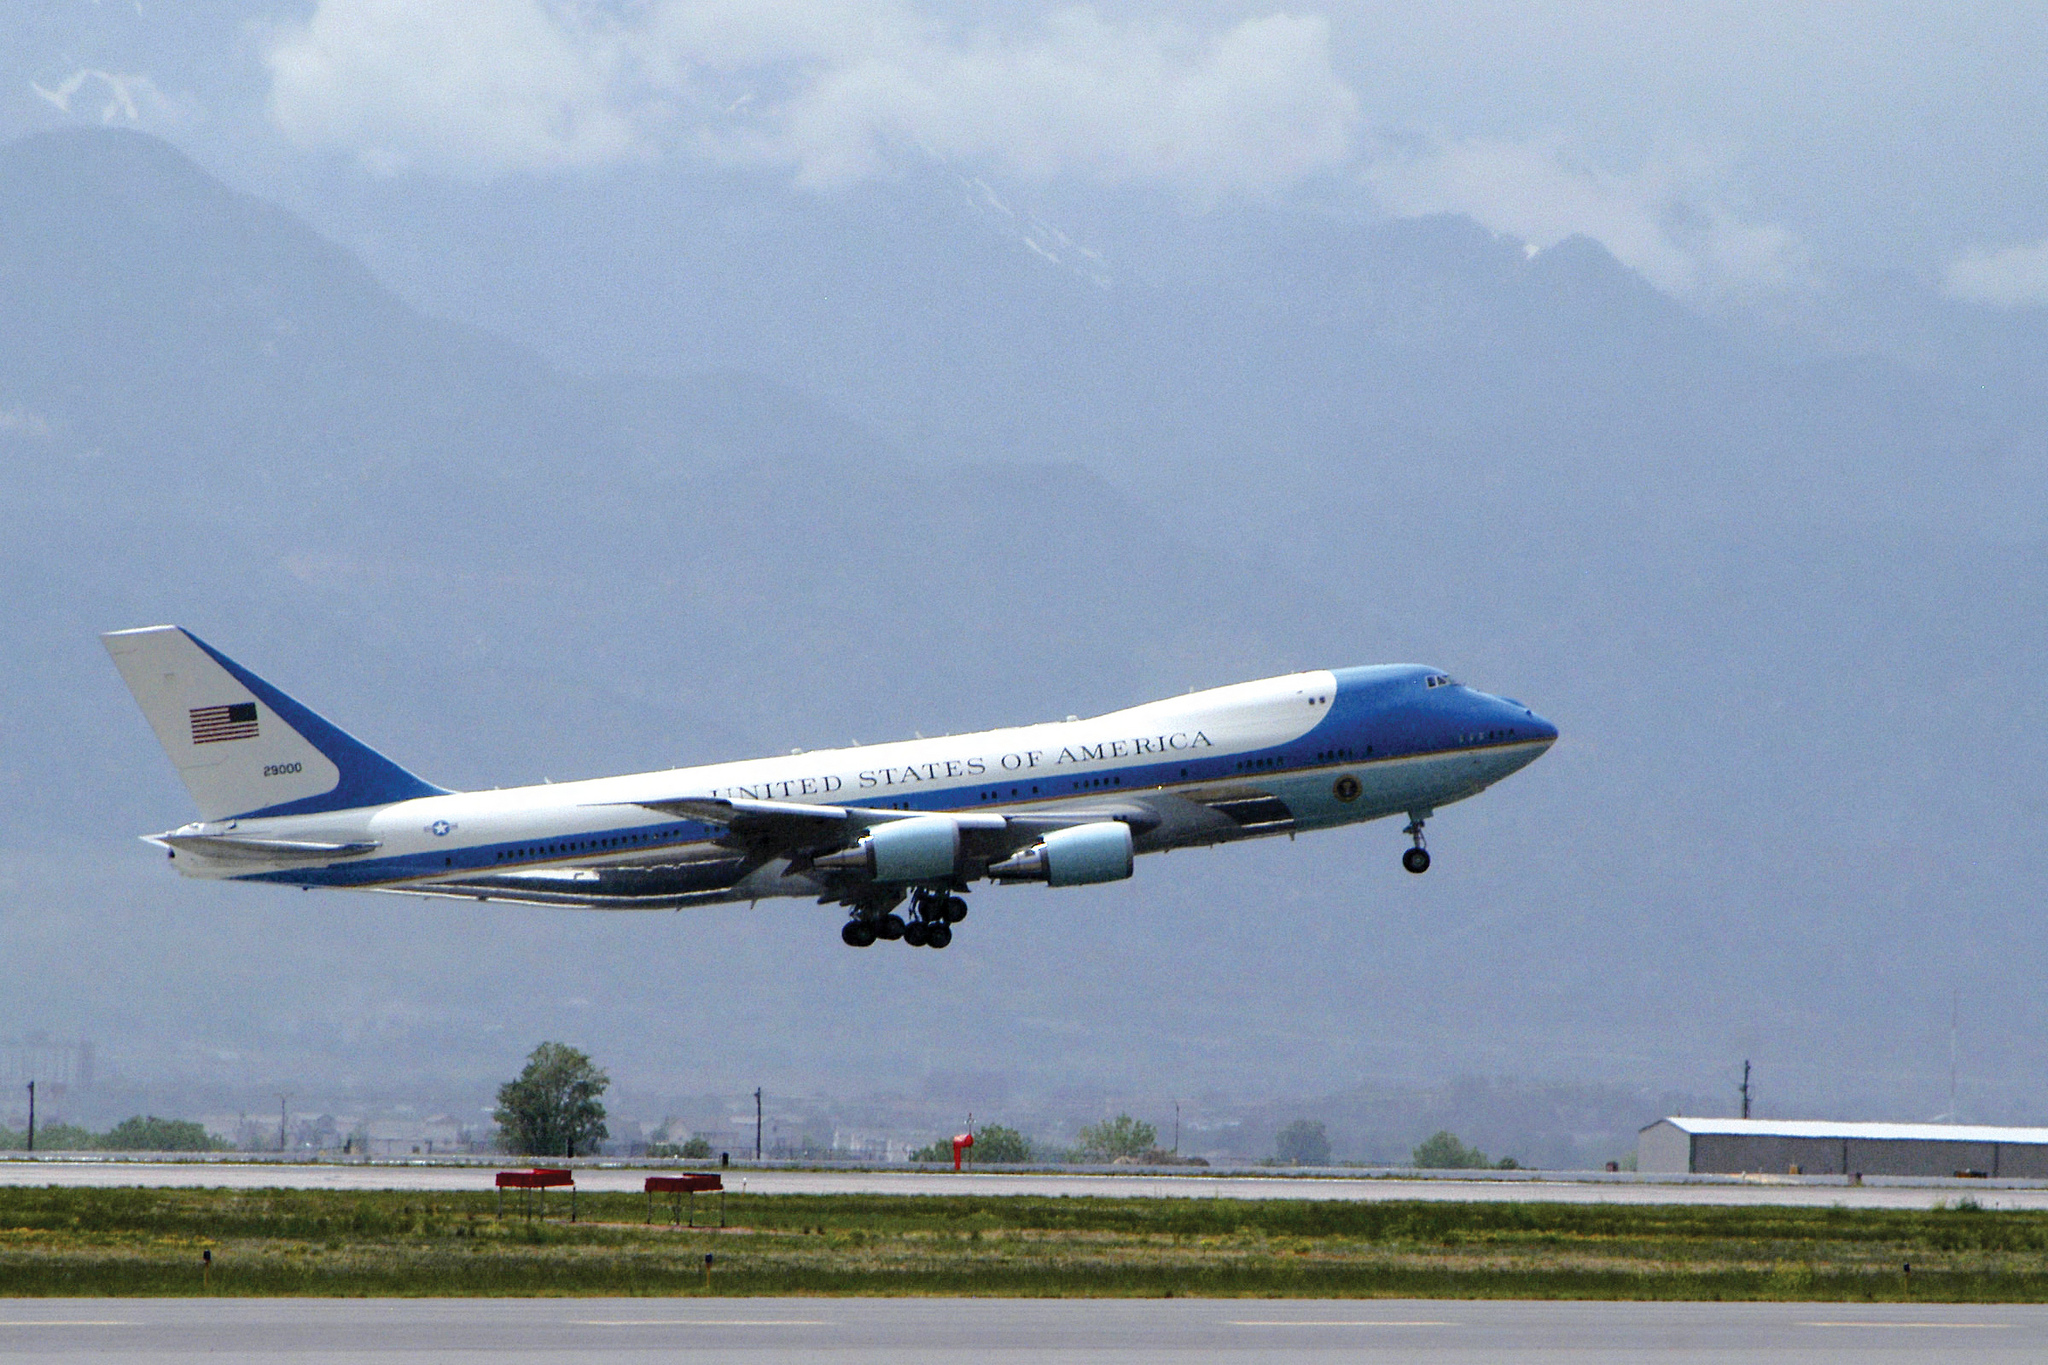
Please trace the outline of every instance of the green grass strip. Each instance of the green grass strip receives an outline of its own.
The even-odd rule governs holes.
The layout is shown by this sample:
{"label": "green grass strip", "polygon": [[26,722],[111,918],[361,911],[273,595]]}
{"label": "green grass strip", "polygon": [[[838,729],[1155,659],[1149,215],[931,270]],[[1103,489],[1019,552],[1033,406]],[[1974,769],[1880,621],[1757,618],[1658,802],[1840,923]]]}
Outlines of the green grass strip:
{"label": "green grass strip", "polygon": [[[803,1295],[1486,1297],[1609,1299],[2008,1302],[2048,1301],[2048,1213],[1961,1208],[1929,1210],[1526,1203],[1243,1201],[1213,1199],[727,1195],[728,1229],[674,1228],[638,1194],[580,1194],[573,1225],[566,1196],[549,1196],[546,1220],[497,1215],[495,1193],[0,1188],[0,1291],[12,1295]],[[698,1217],[716,1216],[716,1200],[698,1200]]]}

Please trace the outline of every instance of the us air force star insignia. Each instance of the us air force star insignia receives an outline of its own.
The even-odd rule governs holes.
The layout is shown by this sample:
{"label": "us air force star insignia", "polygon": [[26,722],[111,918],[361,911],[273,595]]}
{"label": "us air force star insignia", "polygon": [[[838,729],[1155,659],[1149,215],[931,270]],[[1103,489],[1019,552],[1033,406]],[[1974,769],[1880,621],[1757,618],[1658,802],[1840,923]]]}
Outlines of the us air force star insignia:
{"label": "us air force star insignia", "polygon": [[445,836],[450,833],[452,826],[447,820],[437,820],[428,827],[430,833],[438,837]]}
{"label": "us air force star insignia", "polygon": [[1357,779],[1349,774],[1337,779],[1333,787],[1333,794],[1338,800],[1349,803],[1360,795],[1361,787]]}

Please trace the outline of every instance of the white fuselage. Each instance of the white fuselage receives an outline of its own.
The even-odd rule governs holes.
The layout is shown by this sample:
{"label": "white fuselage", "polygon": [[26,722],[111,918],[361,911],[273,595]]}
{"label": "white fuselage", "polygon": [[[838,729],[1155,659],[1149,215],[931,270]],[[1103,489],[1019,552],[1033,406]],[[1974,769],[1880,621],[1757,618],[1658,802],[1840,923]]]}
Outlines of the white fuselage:
{"label": "white fuselage", "polygon": [[[1170,698],[1087,719],[561,783],[435,795],[357,809],[205,822],[160,836],[186,875],[569,905],[655,907],[789,895],[833,896],[834,882],[788,856],[750,857],[726,824],[661,808],[696,801],[1015,817],[1101,809],[1134,823],[1138,853],[1408,814],[1417,817],[1481,790],[1537,758],[1556,737],[1555,729],[1519,704],[1471,691],[1428,669],[1394,666],[1293,674]],[[218,856],[195,835],[249,841],[250,847],[346,847],[346,853]]]}

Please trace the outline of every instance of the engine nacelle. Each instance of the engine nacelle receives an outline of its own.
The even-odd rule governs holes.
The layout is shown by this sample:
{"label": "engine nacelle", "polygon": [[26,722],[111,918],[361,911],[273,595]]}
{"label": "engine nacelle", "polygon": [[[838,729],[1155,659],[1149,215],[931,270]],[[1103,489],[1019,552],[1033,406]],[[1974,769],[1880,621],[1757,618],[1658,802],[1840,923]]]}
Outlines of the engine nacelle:
{"label": "engine nacelle", "polygon": [[903,884],[951,880],[959,874],[960,826],[954,819],[942,816],[923,816],[876,825],[852,848],[818,857],[813,866],[828,870],[866,871],[878,882]]}
{"label": "engine nacelle", "polygon": [[1131,827],[1120,821],[1101,821],[1048,832],[1038,844],[988,868],[989,876],[1004,880],[1043,880],[1051,886],[1084,885],[1126,879],[1133,875],[1134,855]]}

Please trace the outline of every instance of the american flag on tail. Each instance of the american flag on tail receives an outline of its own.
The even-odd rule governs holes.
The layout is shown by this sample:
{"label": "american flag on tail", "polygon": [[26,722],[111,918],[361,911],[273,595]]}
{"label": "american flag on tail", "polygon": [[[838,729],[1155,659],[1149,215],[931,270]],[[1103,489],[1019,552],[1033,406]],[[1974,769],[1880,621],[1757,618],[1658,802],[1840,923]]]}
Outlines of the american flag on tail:
{"label": "american flag on tail", "polygon": [[195,745],[234,740],[252,739],[258,735],[257,705],[253,701],[233,704],[193,708],[189,711],[192,741]]}

